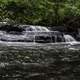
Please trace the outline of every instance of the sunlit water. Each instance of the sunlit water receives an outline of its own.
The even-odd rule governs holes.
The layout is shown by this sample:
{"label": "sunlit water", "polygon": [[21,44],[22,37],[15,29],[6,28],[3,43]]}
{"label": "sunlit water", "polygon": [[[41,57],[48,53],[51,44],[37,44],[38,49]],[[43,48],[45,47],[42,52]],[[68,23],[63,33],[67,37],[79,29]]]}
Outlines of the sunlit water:
{"label": "sunlit water", "polygon": [[76,42],[76,40],[70,35],[64,35],[65,41],[66,42]]}

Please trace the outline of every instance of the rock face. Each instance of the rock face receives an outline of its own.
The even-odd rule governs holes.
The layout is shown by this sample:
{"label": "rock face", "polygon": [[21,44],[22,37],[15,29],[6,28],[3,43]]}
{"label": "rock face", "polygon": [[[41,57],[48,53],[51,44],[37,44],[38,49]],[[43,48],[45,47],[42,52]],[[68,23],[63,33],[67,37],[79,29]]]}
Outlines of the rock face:
{"label": "rock face", "polygon": [[15,27],[7,28],[11,25],[4,27],[0,27],[0,31],[1,29],[0,34],[0,40],[3,41],[7,41],[16,42],[14,41],[19,42],[19,41],[22,42],[28,42],[28,41],[32,42],[36,41],[37,42],[51,42],[52,40],[52,36],[55,37],[55,32],[58,36],[59,32],[58,31],[54,31],[54,32],[51,31],[45,27],[39,26],[26,26],[26,25],[22,27],[18,28],[19,27]]}
{"label": "rock face", "polygon": [[18,26],[14,27],[16,26],[9,28],[10,26],[11,25],[4,27],[0,27],[0,31],[1,29],[0,34],[0,40],[3,41],[18,42],[45,42],[43,43],[48,42],[48,43],[51,42],[55,42],[53,43],[58,42],[64,42],[68,41],[66,42],[75,41],[75,39],[69,35],[68,36],[64,35],[62,35],[64,34],[58,31],[52,31],[45,27],[41,26],[33,26],[32,25],[30,26],[25,25],[23,26],[18,27],[20,26],[16,27]]}

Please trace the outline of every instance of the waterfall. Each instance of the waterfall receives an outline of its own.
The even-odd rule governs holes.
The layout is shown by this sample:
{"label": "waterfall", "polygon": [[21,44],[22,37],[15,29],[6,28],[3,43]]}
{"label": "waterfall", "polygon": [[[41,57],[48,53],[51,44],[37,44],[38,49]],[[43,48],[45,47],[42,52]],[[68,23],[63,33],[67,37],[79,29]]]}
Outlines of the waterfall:
{"label": "waterfall", "polygon": [[51,31],[47,28],[42,26],[31,26],[33,25],[27,27],[26,26],[25,31],[21,32],[23,33],[18,35],[18,34],[13,35],[15,34],[6,33],[8,32],[4,31],[0,31],[0,40],[5,41],[16,42],[14,41],[19,42],[19,41],[22,42],[29,42],[27,41],[32,42],[36,43],[34,42],[36,42],[36,36],[38,41],[44,39],[45,43],[48,38],[49,38],[50,41],[49,42],[51,43],[64,42],[64,38],[65,40],[65,42],[75,42],[76,40],[70,35],[66,35],[64,34],[63,36],[61,32],[57,31]]}
{"label": "waterfall", "polygon": [[76,40],[70,35],[64,35],[65,41],[66,42],[76,42]]}
{"label": "waterfall", "polygon": [[[30,36],[32,36],[34,40],[35,43],[37,41],[35,40],[37,36],[39,38],[43,36],[44,36],[44,38],[48,37],[49,36],[50,38],[51,34],[50,36],[50,30],[48,30],[48,28],[41,26],[31,26],[26,28],[26,32],[25,35],[26,33],[26,38]],[[39,40],[38,39],[38,41],[39,41]]]}

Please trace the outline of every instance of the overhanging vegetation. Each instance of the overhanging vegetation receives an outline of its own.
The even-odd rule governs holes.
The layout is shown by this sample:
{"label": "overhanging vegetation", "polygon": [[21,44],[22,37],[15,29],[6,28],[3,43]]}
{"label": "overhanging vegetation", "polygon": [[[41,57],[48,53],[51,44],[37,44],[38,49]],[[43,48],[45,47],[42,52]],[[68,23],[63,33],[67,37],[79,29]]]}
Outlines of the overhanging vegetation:
{"label": "overhanging vegetation", "polygon": [[[75,18],[76,18],[80,17],[80,0],[0,0],[0,21],[5,21],[6,17],[7,18],[11,21],[15,23],[29,24],[38,25],[50,26],[59,25],[68,25],[66,24],[71,25],[67,23],[70,23],[72,21],[75,25],[77,22],[75,24]],[[78,21],[80,20],[79,18]],[[80,25],[79,23],[78,26]]]}

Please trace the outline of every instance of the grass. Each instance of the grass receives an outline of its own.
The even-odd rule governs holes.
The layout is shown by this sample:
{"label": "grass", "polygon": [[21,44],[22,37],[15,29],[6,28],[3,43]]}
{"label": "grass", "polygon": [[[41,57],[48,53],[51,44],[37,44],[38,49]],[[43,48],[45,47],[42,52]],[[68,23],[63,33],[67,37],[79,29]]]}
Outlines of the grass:
{"label": "grass", "polygon": [[5,79],[10,80],[78,80],[80,79],[79,75],[80,77],[80,50],[70,50],[66,48],[62,49],[55,49],[57,48],[49,49],[42,49],[44,48],[35,49],[37,48],[33,49],[22,49],[24,50],[19,49],[19,50],[15,48],[16,49],[10,48],[6,47],[8,48],[0,48],[0,79],[3,80],[7,80]]}

